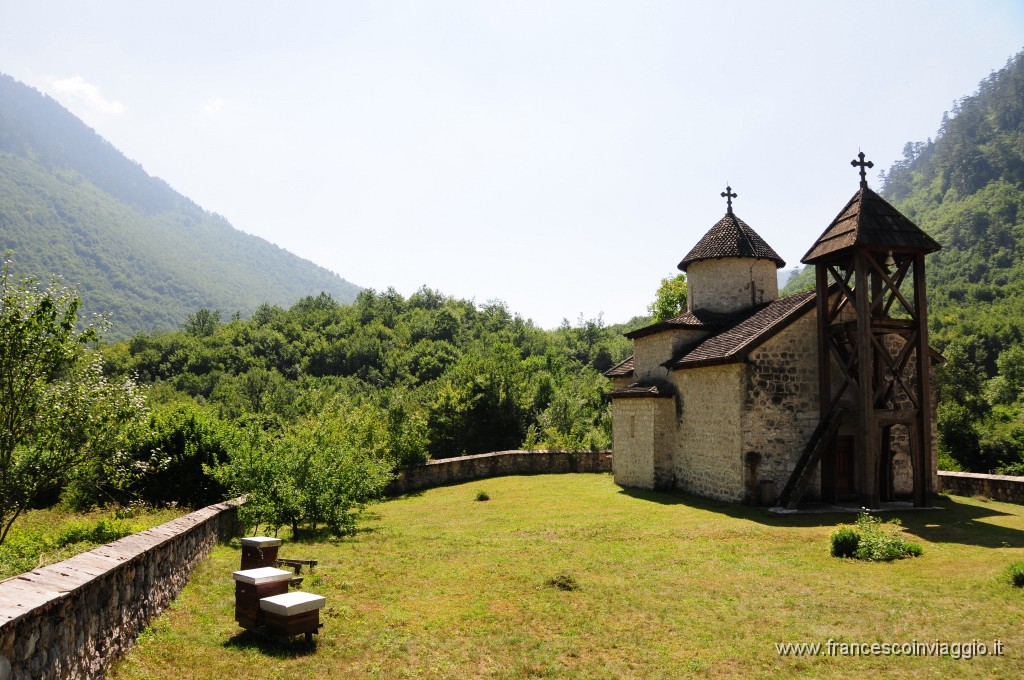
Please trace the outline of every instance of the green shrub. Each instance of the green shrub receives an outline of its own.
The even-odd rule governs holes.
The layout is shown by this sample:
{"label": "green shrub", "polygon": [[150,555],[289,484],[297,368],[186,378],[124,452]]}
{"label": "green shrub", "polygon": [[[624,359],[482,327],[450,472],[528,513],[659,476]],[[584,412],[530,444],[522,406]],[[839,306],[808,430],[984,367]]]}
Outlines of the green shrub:
{"label": "green shrub", "polygon": [[904,540],[899,532],[900,520],[895,518],[885,522],[865,511],[858,516],[855,526],[842,526],[831,535],[832,555],[838,557],[849,557],[869,561],[890,561],[907,557],[917,557],[924,553],[921,545]]}
{"label": "green shrub", "polygon": [[831,534],[831,556],[845,558],[854,556],[859,545],[860,539],[860,535],[854,527],[846,526],[842,526]]}
{"label": "green shrub", "polygon": [[491,500],[487,492],[483,490],[481,490],[476,493],[475,500],[478,501],[486,501]]}
{"label": "green shrub", "polygon": [[0,545],[0,579],[26,572],[31,570],[38,566],[40,557],[47,548],[47,541],[38,531],[13,529],[9,534],[4,543]]}
{"label": "green shrub", "polygon": [[1005,571],[1005,578],[1010,584],[1016,587],[1024,587],[1024,561],[1017,561],[1009,564]]}
{"label": "green shrub", "polygon": [[115,519],[111,520],[101,519],[94,523],[73,523],[65,527],[53,538],[48,542],[55,548],[62,548],[72,544],[85,543],[99,545],[109,543],[134,533],[133,529],[125,522]]}
{"label": "green shrub", "polygon": [[0,547],[0,579],[29,571],[41,565],[56,562],[78,553],[132,534],[133,530],[128,523],[114,519],[101,519],[94,521],[77,521],[64,526],[54,534],[45,534],[35,530],[12,530],[5,541]]}

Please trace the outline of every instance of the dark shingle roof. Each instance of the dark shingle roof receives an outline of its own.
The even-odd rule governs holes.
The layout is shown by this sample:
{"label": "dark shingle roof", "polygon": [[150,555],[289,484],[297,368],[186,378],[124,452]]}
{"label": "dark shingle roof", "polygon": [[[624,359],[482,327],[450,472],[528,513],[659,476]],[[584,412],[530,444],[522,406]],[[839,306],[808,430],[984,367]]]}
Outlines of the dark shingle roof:
{"label": "dark shingle roof", "polygon": [[859,246],[876,246],[888,249],[908,249],[928,253],[938,251],[941,246],[917,226],[869,188],[862,186],[802,259],[803,263],[810,264],[819,259]]}
{"label": "dark shingle roof", "polygon": [[648,384],[634,383],[628,386],[614,389],[607,393],[610,397],[617,398],[668,398],[674,396],[673,390],[665,386],[656,384]]}
{"label": "dark shingle roof", "polygon": [[718,313],[706,310],[686,311],[675,317],[626,333],[625,337],[633,339],[672,329],[714,331],[727,327],[748,315],[744,313]]}
{"label": "dark shingle roof", "polygon": [[744,318],[730,327],[719,332],[665,364],[670,370],[735,362],[743,359],[746,353],[755,348],[800,316],[814,307],[815,301],[815,291],[809,291],[804,293],[778,299],[756,308]]}
{"label": "dark shingle roof", "polygon": [[632,355],[630,357],[604,372],[605,376],[610,378],[619,377],[629,377],[633,375],[634,371],[634,360]]}
{"label": "dark shingle roof", "polygon": [[747,224],[730,212],[709,230],[679,264],[678,268],[685,272],[691,263],[704,260],[736,257],[773,260],[779,268],[786,266],[784,260]]}

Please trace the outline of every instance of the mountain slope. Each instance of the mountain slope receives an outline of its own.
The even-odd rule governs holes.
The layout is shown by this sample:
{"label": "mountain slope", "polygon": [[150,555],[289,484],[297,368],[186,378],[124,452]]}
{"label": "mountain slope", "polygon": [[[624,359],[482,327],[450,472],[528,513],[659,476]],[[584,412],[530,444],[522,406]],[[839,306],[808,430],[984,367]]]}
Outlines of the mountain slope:
{"label": "mountain slope", "polygon": [[0,249],[13,249],[15,271],[45,279],[55,273],[80,290],[84,313],[107,312],[112,324],[108,337],[121,339],[135,332],[178,327],[193,311],[203,307],[247,314],[264,302],[288,307],[301,297],[325,291],[344,304],[353,300],[359,288],[331,272],[259,238],[234,229],[224,218],[207,212],[144,171],[52,99],[0,73]]}
{"label": "mountain slope", "polygon": [[946,113],[935,141],[905,145],[904,160],[896,163],[883,178],[885,198],[929,233],[944,247],[927,261],[930,302],[930,328],[934,342],[943,347],[954,340],[972,345],[974,357],[990,376],[996,371],[996,357],[1010,346],[1024,342],[1024,52],[1010,60],[1006,67],[984,79],[975,94],[961,99],[950,113]]}

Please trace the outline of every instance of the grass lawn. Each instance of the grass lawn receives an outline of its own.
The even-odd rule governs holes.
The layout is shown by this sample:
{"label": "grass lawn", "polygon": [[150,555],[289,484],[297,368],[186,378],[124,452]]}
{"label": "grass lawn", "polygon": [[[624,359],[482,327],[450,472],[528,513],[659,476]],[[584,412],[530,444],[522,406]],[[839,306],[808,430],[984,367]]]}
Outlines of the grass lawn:
{"label": "grass lawn", "polygon": [[[285,542],[280,556],[321,561],[302,588],[328,597],[316,648],[270,642],[243,631],[233,620],[233,571],[240,567],[238,544],[217,546],[172,607],[142,635],[136,648],[111,672],[114,678],[545,677],[650,678],[705,677],[1024,677],[1024,592],[999,580],[1005,566],[1024,557],[1024,506],[955,497],[939,499],[945,510],[901,513],[907,535],[924,546],[924,556],[890,563],[866,563],[830,557],[828,537],[837,523],[852,522],[855,515],[775,516],[761,510],[674,494],[623,490],[606,473],[498,478],[430,490],[371,506],[357,535],[341,541]],[[962,659],[934,656],[780,656],[775,643],[826,643],[830,638],[844,643],[984,642],[1002,641],[1005,655]],[[553,586],[551,580],[577,584],[574,591]],[[474,500],[485,489],[491,500]]]}

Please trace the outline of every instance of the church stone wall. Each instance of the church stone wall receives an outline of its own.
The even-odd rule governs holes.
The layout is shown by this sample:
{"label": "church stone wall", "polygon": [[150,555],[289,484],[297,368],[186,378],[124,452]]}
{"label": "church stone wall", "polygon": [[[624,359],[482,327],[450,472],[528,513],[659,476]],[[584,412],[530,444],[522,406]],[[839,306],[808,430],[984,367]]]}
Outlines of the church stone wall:
{"label": "church stone wall", "polygon": [[[758,482],[772,480],[774,491],[772,497],[777,498],[790,476],[806,444],[819,421],[817,337],[816,314],[812,312],[797,320],[750,353],[745,368],[747,386],[742,418],[742,450],[744,455],[752,451],[762,455],[755,472]],[[820,493],[820,479],[815,479],[809,489],[810,494]]]}
{"label": "church stone wall", "polygon": [[673,485],[671,454],[675,432],[675,400],[670,398],[619,398],[613,402],[613,469],[615,482],[621,486],[645,488],[669,488]]}
{"label": "church stone wall", "polygon": [[693,262],[687,267],[688,291],[688,310],[702,309],[722,313],[734,312],[778,299],[777,265],[771,260],[743,258],[723,258]]}
{"label": "church stone wall", "polygon": [[741,414],[743,379],[743,365],[738,363],[676,371],[671,375],[681,397],[681,420],[678,428],[686,435],[677,439],[674,455],[674,471],[677,487],[687,492],[722,500],[739,501],[744,498],[743,465],[741,450]]}
{"label": "church stone wall", "polygon": [[679,352],[682,347],[694,344],[708,335],[707,331],[686,330],[685,329],[664,331],[639,338],[634,341],[634,381],[655,380],[666,380],[668,376],[668,371],[662,364],[668,361]]}
{"label": "church stone wall", "polygon": [[635,382],[635,377],[631,376],[616,376],[611,378],[612,389],[622,388],[627,386]]}

